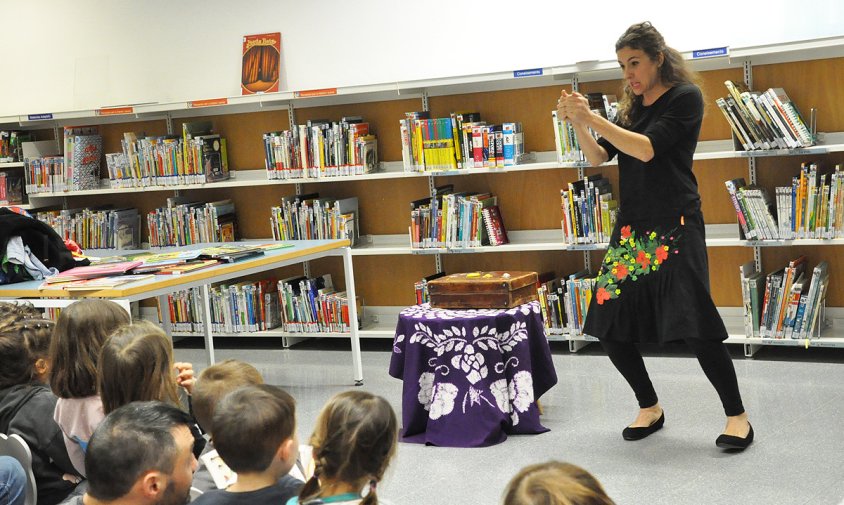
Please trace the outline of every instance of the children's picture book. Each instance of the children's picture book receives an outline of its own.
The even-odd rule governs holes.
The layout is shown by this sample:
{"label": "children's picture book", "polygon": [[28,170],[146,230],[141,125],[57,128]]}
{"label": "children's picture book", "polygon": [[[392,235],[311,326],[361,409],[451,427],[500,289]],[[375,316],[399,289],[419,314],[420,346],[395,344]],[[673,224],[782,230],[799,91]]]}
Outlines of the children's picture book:
{"label": "children's picture book", "polygon": [[192,261],[182,264],[167,266],[158,271],[157,274],[162,275],[180,275],[211,267],[220,263],[216,260],[195,260],[197,261]]}
{"label": "children's picture book", "polygon": [[228,466],[223,460],[216,450],[212,450],[200,456],[200,460],[207,468],[215,484],[218,489],[225,489],[236,482],[237,478],[237,474],[232,470]]}
{"label": "children's picture book", "polygon": [[[220,489],[225,489],[237,481],[237,474],[224,462],[222,458],[216,450],[212,450],[200,456],[200,462],[207,467],[217,488]],[[313,448],[309,445],[299,445],[299,456],[295,464],[288,474],[304,482],[309,480],[313,475],[315,468],[315,463],[313,457]]]}
{"label": "children's picture book", "polygon": [[217,246],[205,248],[201,250],[201,257],[204,258],[218,260],[224,262],[234,262],[251,257],[265,254],[263,249],[256,246],[232,244],[231,245]]}
{"label": "children's picture book", "polygon": [[45,283],[49,284],[59,282],[64,282],[123,274],[132,269],[144,263],[139,260],[130,261],[106,264],[75,267],[46,278]]}
{"label": "children's picture book", "polygon": [[117,276],[97,277],[98,278],[85,279],[63,283],[50,285],[50,287],[59,287],[65,290],[74,291],[85,291],[107,289],[118,287],[128,284],[150,279],[154,277],[153,275],[138,275],[134,276],[118,275]]}
{"label": "children's picture book", "polygon": [[280,66],[281,36],[281,32],[243,36],[241,89],[243,95],[279,91],[280,73]]}

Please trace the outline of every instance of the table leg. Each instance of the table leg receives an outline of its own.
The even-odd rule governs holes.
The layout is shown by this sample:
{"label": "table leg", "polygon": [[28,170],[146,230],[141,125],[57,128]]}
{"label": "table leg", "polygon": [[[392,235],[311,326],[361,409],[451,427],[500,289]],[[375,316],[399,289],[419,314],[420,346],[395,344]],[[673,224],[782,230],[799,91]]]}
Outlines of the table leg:
{"label": "table leg", "polygon": [[115,299],[117,300],[112,300],[119,305],[129,314],[130,318],[132,317],[131,304],[131,302],[127,300],[123,299]]}
{"label": "table leg", "polygon": [[168,299],[168,295],[157,296],[158,302],[159,312],[162,328],[170,340],[172,347],[173,343],[173,323],[170,317]]}
{"label": "table leg", "polygon": [[203,314],[203,321],[205,345],[208,366],[215,365],[215,356],[212,329],[212,320],[210,302],[210,293],[209,284],[203,284],[201,287],[202,292]]}
{"label": "table leg", "polygon": [[352,256],[350,247],[343,247],[343,257],[347,299],[348,299],[350,332],[352,351],[353,368],[355,384],[357,386],[363,385],[362,363],[359,332],[354,279],[353,264]]}

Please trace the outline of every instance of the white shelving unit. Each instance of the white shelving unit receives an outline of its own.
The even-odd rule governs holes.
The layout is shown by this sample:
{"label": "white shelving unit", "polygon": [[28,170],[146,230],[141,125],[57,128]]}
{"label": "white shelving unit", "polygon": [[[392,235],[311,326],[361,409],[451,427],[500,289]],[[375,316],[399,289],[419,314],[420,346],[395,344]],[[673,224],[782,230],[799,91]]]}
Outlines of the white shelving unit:
{"label": "white shelving unit", "polygon": [[[338,88],[333,95],[304,97],[292,92],[284,92],[224,98],[225,104],[199,107],[188,101],[136,105],[123,114],[103,115],[101,110],[58,111],[51,114],[49,119],[30,120],[27,115],[0,117],[0,127],[40,129],[60,127],[69,124],[103,124],[162,119],[170,125],[172,119],[285,109],[291,112],[297,108],[420,98],[425,106],[428,97],[568,84],[621,78],[617,61],[606,60],[542,68],[540,75],[518,78],[511,72],[503,72]],[[532,161],[503,169],[469,169],[441,172],[404,172],[401,162],[382,163],[380,172],[357,176],[269,180],[264,169],[232,169],[232,179],[216,183],[112,189],[105,180],[103,186],[96,190],[31,194],[28,209],[75,196],[248,187],[282,184],[382,180],[425,177],[430,179],[433,188],[433,177],[584,168],[586,163],[558,163],[554,152],[536,152]],[[502,246],[461,249],[411,249],[408,234],[362,236],[359,245],[353,249],[353,256],[433,254],[480,254],[492,252],[557,251],[585,251],[606,249],[606,244],[566,244],[559,229],[545,230],[508,230],[511,243]],[[697,71],[744,67],[746,72],[750,65],[769,64],[844,56],[844,37],[731,49],[728,57],[693,60],[685,54]],[[806,341],[748,338],[744,334],[741,308],[720,308],[729,331],[729,343],[743,344],[749,356],[761,345],[828,347],[844,347],[844,309],[827,309],[827,317],[832,323],[819,338]],[[844,131],[821,134],[818,145],[804,149],[737,152],[731,140],[704,141],[698,144],[694,160],[707,160],[745,158],[749,160],[772,156],[805,156],[844,152]],[[740,239],[737,224],[707,225],[707,246],[712,247],[754,247],[784,247],[800,245],[844,245],[844,239],[804,239],[772,241],[748,241]],[[392,338],[400,307],[369,307],[361,335],[367,338]],[[343,334],[304,334],[275,331],[243,333],[237,335],[282,338],[288,346],[303,337],[343,337]],[[595,339],[591,337],[549,333],[549,340],[569,341],[572,351]],[[23,167],[23,163],[0,164],[0,168]]]}

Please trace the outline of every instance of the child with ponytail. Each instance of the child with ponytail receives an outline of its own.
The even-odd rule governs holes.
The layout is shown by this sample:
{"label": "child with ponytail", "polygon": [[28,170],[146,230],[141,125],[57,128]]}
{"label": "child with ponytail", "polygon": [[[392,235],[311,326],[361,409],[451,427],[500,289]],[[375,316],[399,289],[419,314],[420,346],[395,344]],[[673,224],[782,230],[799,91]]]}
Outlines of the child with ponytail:
{"label": "child with ponytail", "polygon": [[385,399],[363,391],[347,391],[334,396],[323,408],[318,418],[314,432],[310,440],[312,446],[315,465],[315,474],[304,486],[298,498],[291,498],[286,505],[332,504],[337,505],[378,505],[377,484],[382,479],[396,449],[397,441],[397,421],[393,409]]}

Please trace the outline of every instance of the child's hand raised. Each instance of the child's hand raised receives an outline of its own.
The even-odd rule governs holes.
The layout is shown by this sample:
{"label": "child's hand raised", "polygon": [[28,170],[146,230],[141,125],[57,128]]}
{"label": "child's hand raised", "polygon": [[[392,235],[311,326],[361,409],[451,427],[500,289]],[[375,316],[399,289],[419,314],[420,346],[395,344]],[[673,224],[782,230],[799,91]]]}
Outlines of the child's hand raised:
{"label": "child's hand raised", "polygon": [[177,375],[176,380],[177,385],[184,388],[190,396],[196,381],[192,364],[187,362],[178,362],[173,364]]}

